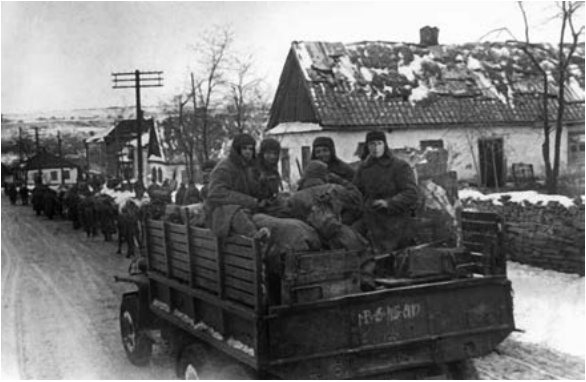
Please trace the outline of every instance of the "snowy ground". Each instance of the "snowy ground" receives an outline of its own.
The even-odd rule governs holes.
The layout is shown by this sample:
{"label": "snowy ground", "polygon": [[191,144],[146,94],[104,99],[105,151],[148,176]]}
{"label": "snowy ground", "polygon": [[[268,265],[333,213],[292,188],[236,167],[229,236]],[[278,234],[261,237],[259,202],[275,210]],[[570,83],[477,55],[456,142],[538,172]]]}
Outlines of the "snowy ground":
{"label": "snowy ground", "polygon": [[559,351],[577,356],[584,357],[585,351],[585,288],[584,277],[541,269],[509,261],[508,273],[513,285],[514,293],[514,307],[516,326],[526,332],[522,333],[513,333],[511,338],[523,342],[542,344]]}
{"label": "snowy ground", "polygon": [[[486,195],[476,190],[470,189],[464,189],[457,192],[460,200],[471,199],[482,201],[491,201],[495,205],[501,205],[500,199],[504,196],[508,197],[511,202],[522,203],[526,201],[533,204],[539,204],[546,205],[550,202],[557,202],[567,207],[569,207],[575,204],[574,200],[568,197],[561,195],[551,195],[541,194],[535,191],[520,191],[499,193],[487,194]],[[584,196],[581,196],[582,202],[584,202]]]}

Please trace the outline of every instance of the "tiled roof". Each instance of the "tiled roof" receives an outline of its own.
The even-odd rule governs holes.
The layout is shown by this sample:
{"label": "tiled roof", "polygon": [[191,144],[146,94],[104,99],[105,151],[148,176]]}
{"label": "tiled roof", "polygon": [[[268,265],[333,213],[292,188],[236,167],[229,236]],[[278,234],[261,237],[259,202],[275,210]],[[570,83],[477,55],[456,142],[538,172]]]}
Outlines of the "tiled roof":
{"label": "tiled roof", "polygon": [[[543,87],[542,78],[520,46],[509,43],[482,43],[425,47],[412,44],[381,42],[365,42],[349,44],[321,42],[294,42],[292,48],[301,68],[317,118],[322,126],[381,126],[474,123],[493,124],[512,123],[532,123],[541,117]],[[565,89],[566,107],[565,119],[569,121],[584,121],[584,44],[578,47],[576,59],[569,66],[569,82]],[[546,70],[554,66],[555,48],[544,45],[537,52],[542,67]],[[558,88],[552,78],[548,85],[550,117],[555,118]]]}

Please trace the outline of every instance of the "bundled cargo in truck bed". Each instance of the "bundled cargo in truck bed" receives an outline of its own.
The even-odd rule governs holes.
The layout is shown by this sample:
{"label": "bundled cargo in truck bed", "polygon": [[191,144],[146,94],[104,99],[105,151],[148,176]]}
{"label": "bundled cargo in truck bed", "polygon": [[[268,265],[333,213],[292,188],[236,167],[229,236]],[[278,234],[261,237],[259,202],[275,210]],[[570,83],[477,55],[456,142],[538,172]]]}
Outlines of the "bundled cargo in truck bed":
{"label": "bundled cargo in truck bed", "polygon": [[[439,375],[457,377],[471,377],[468,359],[488,354],[514,329],[511,286],[506,274],[501,223],[497,215],[469,212],[462,213],[463,246],[453,248],[425,245],[407,249],[391,256],[396,273],[377,276],[373,290],[365,291],[362,285],[364,253],[348,251],[288,252],[283,257],[280,283],[268,282],[264,244],[250,238],[235,237],[219,240],[207,229],[153,220],[146,220],[146,264],[144,271],[125,278],[138,286],[138,291],[124,296],[121,311],[121,323],[123,342],[129,359],[136,364],[148,362],[152,342],[162,337],[170,342],[178,357],[177,369],[180,376],[205,378],[220,377],[231,379],[254,375],[294,379],[322,378],[326,379],[384,377],[412,378]],[[278,288],[279,302],[269,298],[273,288]]]}

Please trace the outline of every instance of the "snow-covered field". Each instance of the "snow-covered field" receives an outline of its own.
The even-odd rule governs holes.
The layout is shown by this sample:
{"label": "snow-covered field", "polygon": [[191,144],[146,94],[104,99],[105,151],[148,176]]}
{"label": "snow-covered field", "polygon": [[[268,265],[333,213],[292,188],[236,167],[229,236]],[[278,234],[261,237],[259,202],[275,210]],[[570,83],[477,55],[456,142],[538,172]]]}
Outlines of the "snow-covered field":
{"label": "snow-covered field", "polygon": [[513,284],[514,296],[514,307],[516,326],[526,332],[522,333],[513,333],[511,338],[523,342],[539,343],[559,351],[577,356],[584,357],[585,351],[585,288],[584,277],[541,269],[509,261],[508,274]]}

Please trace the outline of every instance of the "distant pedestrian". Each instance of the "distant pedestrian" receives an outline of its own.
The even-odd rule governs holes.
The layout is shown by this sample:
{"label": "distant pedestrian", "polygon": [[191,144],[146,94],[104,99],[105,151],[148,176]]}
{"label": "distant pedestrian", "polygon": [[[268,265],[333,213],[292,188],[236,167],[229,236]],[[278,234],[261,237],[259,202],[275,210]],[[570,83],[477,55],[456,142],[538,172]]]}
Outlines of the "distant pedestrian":
{"label": "distant pedestrian", "polygon": [[185,184],[182,181],[176,195],[175,200],[175,204],[180,205],[184,205],[186,190]]}
{"label": "distant pedestrian", "polygon": [[22,205],[28,205],[29,191],[27,186],[24,182],[19,191],[22,203]]}

